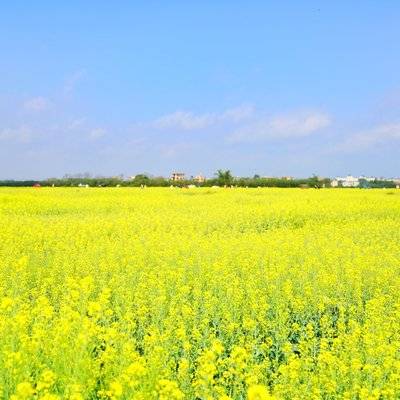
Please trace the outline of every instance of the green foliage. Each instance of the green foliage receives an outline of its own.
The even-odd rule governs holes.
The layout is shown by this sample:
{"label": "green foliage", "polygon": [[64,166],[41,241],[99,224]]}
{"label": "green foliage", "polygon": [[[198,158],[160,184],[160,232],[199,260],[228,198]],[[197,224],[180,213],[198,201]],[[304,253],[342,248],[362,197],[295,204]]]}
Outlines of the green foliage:
{"label": "green foliage", "polygon": [[376,179],[372,181],[368,181],[364,179],[360,179],[360,181],[359,186],[362,188],[395,188],[396,186],[395,182],[391,181],[381,180]]}
{"label": "green foliage", "polygon": [[[108,177],[92,177],[88,174],[67,175],[62,178],[51,178],[41,181],[27,180],[23,181],[5,180],[0,182],[0,186],[19,187],[30,187],[37,183],[43,186],[70,187],[82,186],[99,187],[113,187],[117,186],[126,187],[165,187],[169,186],[184,187],[191,185],[207,187],[216,186],[230,186],[254,188],[260,187],[303,188],[315,188],[330,187],[331,183],[329,178],[320,178],[315,175],[308,178],[292,179],[274,177],[270,178],[262,177],[256,174],[252,177],[241,177],[235,178],[232,174],[230,170],[220,170],[215,173],[215,177],[209,179],[202,183],[198,183],[193,179],[188,179],[181,181],[173,181],[160,176],[156,177],[150,176],[146,174],[138,174],[132,179],[126,180],[122,176]],[[392,181],[380,180],[368,181],[360,178],[360,188],[395,188],[396,184]]]}
{"label": "green foliage", "polygon": [[217,181],[220,186],[227,186],[232,185],[234,181],[234,177],[232,175],[230,170],[223,170],[219,169],[216,173]]}

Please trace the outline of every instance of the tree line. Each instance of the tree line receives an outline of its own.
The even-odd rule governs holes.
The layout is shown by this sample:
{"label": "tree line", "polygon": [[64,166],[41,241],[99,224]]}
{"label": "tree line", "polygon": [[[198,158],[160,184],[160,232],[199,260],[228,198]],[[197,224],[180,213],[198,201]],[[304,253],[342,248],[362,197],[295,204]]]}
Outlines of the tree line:
{"label": "tree line", "polygon": [[[61,178],[51,178],[43,180],[0,180],[0,186],[17,187],[45,186],[64,187],[88,186],[93,187],[167,187],[171,186],[182,187],[187,187],[193,185],[203,187],[210,187],[214,186],[225,187],[247,187],[251,188],[260,187],[303,188],[314,188],[331,187],[331,180],[328,178],[320,178],[314,175],[308,178],[294,179],[271,177],[263,177],[256,175],[249,177],[234,177],[230,170],[218,170],[213,177],[208,179],[203,182],[198,182],[193,178],[176,181],[161,176],[157,177],[151,176],[147,174],[139,174],[131,179],[124,179],[123,175],[111,177],[93,177],[86,173],[82,174],[66,175]],[[380,180],[368,181],[360,178],[359,188],[396,188],[396,183],[392,181]]]}
{"label": "tree line", "polygon": [[230,170],[218,170],[212,177],[202,182],[198,182],[193,178],[178,181],[174,181],[168,178],[162,177],[154,177],[147,174],[138,174],[132,179],[126,179],[122,176],[108,177],[93,177],[88,174],[84,174],[66,175],[61,178],[51,178],[43,180],[26,180],[22,181],[14,180],[6,180],[0,181],[0,186],[23,187],[27,187],[37,185],[44,186],[67,187],[85,186],[96,187],[113,187],[117,186],[126,187],[166,187],[170,186],[183,187],[194,185],[204,187],[210,187],[214,186],[227,187],[233,186],[242,187],[280,187],[284,188],[297,187],[317,187],[330,186],[330,178],[321,179],[315,176],[302,179],[268,178],[255,175],[252,177],[234,177]]}

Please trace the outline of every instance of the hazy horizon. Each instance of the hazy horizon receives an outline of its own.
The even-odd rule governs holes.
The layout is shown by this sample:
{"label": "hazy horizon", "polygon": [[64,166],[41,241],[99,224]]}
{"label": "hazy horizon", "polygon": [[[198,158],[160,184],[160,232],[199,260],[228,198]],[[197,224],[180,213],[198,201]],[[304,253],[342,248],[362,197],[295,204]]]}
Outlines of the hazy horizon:
{"label": "hazy horizon", "polygon": [[203,174],[210,177],[219,168],[230,169],[237,176],[259,175],[304,177],[314,174],[331,177],[349,174],[400,177],[400,24],[400,3],[390,1],[340,2],[328,3],[315,1],[291,2],[269,4],[260,1],[240,2],[176,2],[144,4],[70,1],[64,4],[40,1],[33,3],[4,3],[0,17],[0,47],[3,53],[0,68],[0,179],[42,179],[87,171],[94,175],[133,175],[144,172],[167,177],[174,170],[181,170],[189,175]]}

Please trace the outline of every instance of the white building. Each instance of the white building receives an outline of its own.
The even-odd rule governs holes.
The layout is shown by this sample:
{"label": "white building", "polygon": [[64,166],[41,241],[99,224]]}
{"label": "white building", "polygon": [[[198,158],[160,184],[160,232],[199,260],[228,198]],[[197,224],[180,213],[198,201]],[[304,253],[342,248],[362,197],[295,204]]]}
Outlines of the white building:
{"label": "white building", "polygon": [[374,181],[375,180],[377,179],[374,177],[361,176],[360,175],[359,180],[364,180],[370,182]]}
{"label": "white building", "polygon": [[204,176],[201,174],[198,175],[193,178],[193,179],[195,182],[200,183],[204,183],[206,180],[205,176]]}
{"label": "white building", "polygon": [[331,186],[334,187],[339,187],[337,186],[346,187],[358,187],[359,185],[359,178],[355,177],[351,176],[353,175],[349,175],[345,177],[337,177],[331,181]]}
{"label": "white building", "polygon": [[338,179],[334,178],[336,179],[332,179],[331,182],[331,187],[337,187],[339,186],[339,182]]}
{"label": "white building", "polygon": [[171,180],[174,181],[181,181],[185,180],[185,173],[179,172],[172,172],[171,176]]}

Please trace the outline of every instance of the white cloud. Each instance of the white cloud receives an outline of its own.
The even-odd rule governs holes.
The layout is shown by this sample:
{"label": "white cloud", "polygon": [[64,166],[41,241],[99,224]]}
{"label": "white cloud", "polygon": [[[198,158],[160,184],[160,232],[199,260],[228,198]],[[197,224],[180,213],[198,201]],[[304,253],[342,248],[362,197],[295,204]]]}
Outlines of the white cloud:
{"label": "white cloud", "polygon": [[26,100],[24,103],[24,107],[26,110],[36,112],[40,112],[45,110],[49,108],[50,104],[51,104],[49,100],[43,97],[39,96]]}
{"label": "white cloud", "polygon": [[345,151],[351,151],[351,152],[390,142],[400,140],[400,123],[392,123],[380,125],[368,130],[354,134],[349,137],[341,143],[336,146],[336,150]]}
{"label": "white cloud", "polygon": [[64,84],[63,91],[65,95],[70,95],[74,90],[77,84],[84,78],[86,74],[86,70],[82,69],[81,69],[74,72],[66,79]]}
{"label": "white cloud", "polygon": [[67,124],[67,130],[73,130],[80,129],[84,126],[86,122],[86,118],[76,118],[72,120]]}
{"label": "white cloud", "polygon": [[177,111],[173,113],[165,115],[151,122],[149,126],[159,129],[172,129],[186,131],[199,130],[227,123],[236,123],[251,118],[254,113],[254,107],[247,105],[243,105],[235,108],[229,109],[219,113],[208,113],[198,114],[188,111]]}
{"label": "white cloud", "polygon": [[160,117],[148,122],[136,123],[134,132],[164,131],[170,135],[178,132],[201,131],[208,132],[226,139],[229,143],[244,142],[256,142],[274,139],[283,139],[308,136],[316,133],[331,125],[331,118],[327,113],[319,111],[300,111],[275,115],[270,115],[265,112],[256,110],[252,105],[240,105],[240,106],[218,112],[212,112],[199,114],[189,111],[177,111]]}
{"label": "white cloud", "polygon": [[331,117],[325,113],[315,112],[288,113],[276,116],[264,116],[256,117],[248,123],[240,126],[228,137],[228,141],[233,142],[253,142],[271,139],[281,139],[299,137],[305,137],[322,130],[331,124]]}
{"label": "white cloud", "polygon": [[29,143],[34,135],[32,129],[28,126],[23,125],[16,128],[7,128],[0,130],[0,141],[4,141],[22,143]]}
{"label": "white cloud", "polygon": [[90,139],[95,140],[99,139],[104,136],[105,136],[106,132],[107,131],[103,128],[95,128],[90,131],[89,136]]}
{"label": "white cloud", "polygon": [[215,122],[215,118],[213,114],[207,114],[197,115],[191,112],[181,111],[176,111],[176,112],[163,116],[153,121],[152,126],[159,129],[175,129],[188,131],[193,130],[206,128]]}
{"label": "white cloud", "polygon": [[315,132],[326,127],[330,125],[331,121],[329,116],[325,114],[321,113],[317,113],[309,113],[294,115],[283,115],[272,118],[270,122],[270,126],[273,132],[275,132],[279,135],[290,136],[305,136]]}
{"label": "white cloud", "polygon": [[195,147],[191,144],[187,143],[177,143],[173,144],[164,146],[161,147],[160,152],[161,156],[167,158],[180,158],[184,155],[191,151]]}
{"label": "white cloud", "polygon": [[223,112],[219,119],[224,121],[231,122],[238,122],[252,118],[255,114],[255,110],[253,106],[249,105],[242,105],[240,106],[226,110],[227,111]]}

